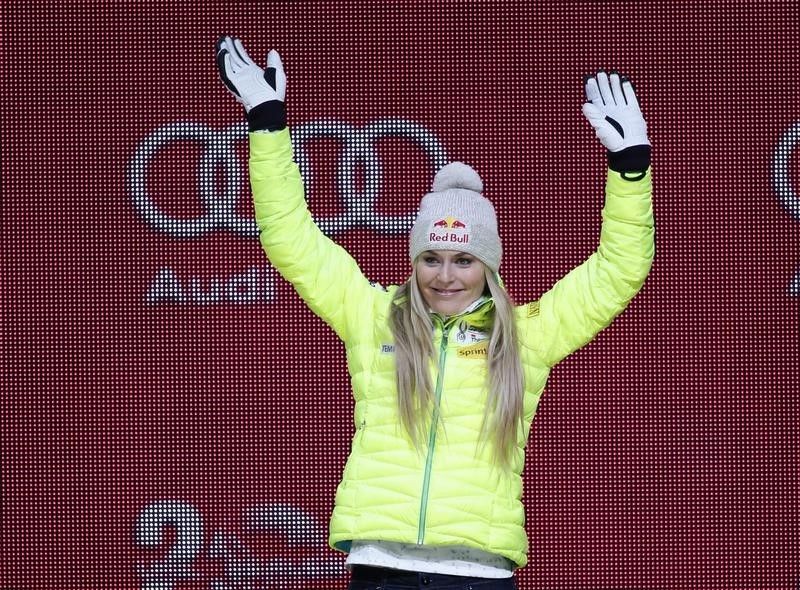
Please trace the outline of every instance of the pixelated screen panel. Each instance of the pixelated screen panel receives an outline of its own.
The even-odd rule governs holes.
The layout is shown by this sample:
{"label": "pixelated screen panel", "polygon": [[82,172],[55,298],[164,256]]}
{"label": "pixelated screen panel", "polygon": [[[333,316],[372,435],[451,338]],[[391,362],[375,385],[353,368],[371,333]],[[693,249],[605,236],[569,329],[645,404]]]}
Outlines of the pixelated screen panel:
{"label": "pixelated screen panel", "polygon": [[535,299],[597,247],[606,163],[604,149],[581,114],[583,76],[600,68],[621,70],[634,80],[652,140],[657,252],[651,276],[629,308],[593,342],[554,369],[532,430],[524,480],[531,563],[516,574],[523,588],[786,588],[797,584],[797,419],[800,101],[796,90],[798,10],[789,2],[737,4],[529,2],[495,4],[338,2],[177,4],[173,2],[45,4],[23,1],[3,6],[2,177],[3,299],[2,588],[345,588],[343,556],[327,548],[327,521],[354,427],[343,348],[328,327],[306,309],[260,251],[250,199],[243,111],[216,77],[213,47],[219,34],[238,34],[259,62],[272,46],[281,52],[288,76],[288,114],[313,213],[325,232],[350,251],[368,277],[385,285],[405,281],[409,272],[406,235],[419,200],[442,162],[462,159],[478,169],[498,213],[505,254],[500,274],[519,303]]}

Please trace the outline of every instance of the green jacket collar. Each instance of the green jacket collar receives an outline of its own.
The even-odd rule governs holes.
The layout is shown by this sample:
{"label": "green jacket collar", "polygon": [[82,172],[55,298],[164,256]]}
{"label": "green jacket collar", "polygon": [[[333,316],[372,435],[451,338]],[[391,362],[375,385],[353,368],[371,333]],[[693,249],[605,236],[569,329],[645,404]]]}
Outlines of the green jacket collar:
{"label": "green jacket collar", "polygon": [[489,328],[492,324],[494,316],[494,302],[492,298],[488,296],[482,296],[459,314],[451,316],[444,316],[433,311],[431,315],[435,324],[440,324],[444,329],[462,321],[475,328],[481,330]]}

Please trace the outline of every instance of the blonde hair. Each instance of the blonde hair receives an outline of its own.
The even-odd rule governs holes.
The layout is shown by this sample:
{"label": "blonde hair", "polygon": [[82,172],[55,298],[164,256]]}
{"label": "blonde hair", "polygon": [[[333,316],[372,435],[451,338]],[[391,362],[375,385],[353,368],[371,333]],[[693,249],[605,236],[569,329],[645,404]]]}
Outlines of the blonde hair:
{"label": "blonde hair", "polygon": [[[486,268],[485,272],[487,288],[494,301],[494,312],[487,354],[487,386],[489,393],[480,436],[481,447],[493,439],[493,456],[495,463],[508,468],[512,463],[517,445],[517,438],[523,425],[523,398],[524,382],[518,344],[513,302],[492,271]],[[390,313],[390,326],[395,342],[396,381],[400,421],[417,449],[421,449],[425,425],[437,409],[429,368],[434,356],[432,337],[433,327],[429,311],[417,283],[416,269],[413,269],[410,279],[395,292]]]}

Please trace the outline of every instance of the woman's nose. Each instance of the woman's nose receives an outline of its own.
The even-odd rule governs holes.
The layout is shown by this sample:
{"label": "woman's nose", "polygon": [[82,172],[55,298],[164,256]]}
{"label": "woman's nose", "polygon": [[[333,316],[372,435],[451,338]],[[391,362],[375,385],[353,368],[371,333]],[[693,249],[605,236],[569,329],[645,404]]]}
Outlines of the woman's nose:
{"label": "woman's nose", "polygon": [[452,270],[449,264],[443,263],[440,267],[438,275],[439,280],[446,282],[450,282],[452,275]]}

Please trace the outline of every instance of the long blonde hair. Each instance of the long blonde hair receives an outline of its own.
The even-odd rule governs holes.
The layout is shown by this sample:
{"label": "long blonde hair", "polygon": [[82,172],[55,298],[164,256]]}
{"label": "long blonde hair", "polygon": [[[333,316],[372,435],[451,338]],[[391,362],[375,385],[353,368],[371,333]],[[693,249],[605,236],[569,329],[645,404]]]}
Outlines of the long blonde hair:
{"label": "long blonde hair", "polygon": [[[484,444],[493,439],[494,462],[504,467],[510,467],[517,445],[517,438],[523,423],[523,397],[524,383],[514,318],[514,304],[494,273],[486,269],[486,284],[494,303],[494,314],[487,354],[488,371],[487,378],[488,398],[479,443]],[[417,283],[415,267],[408,281],[398,288],[393,299],[390,315],[390,325],[395,342],[396,380],[400,420],[418,451],[422,448],[425,425],[437,408],[429,367],[434,355],[432,338],[433,326],[429,311]]]}

